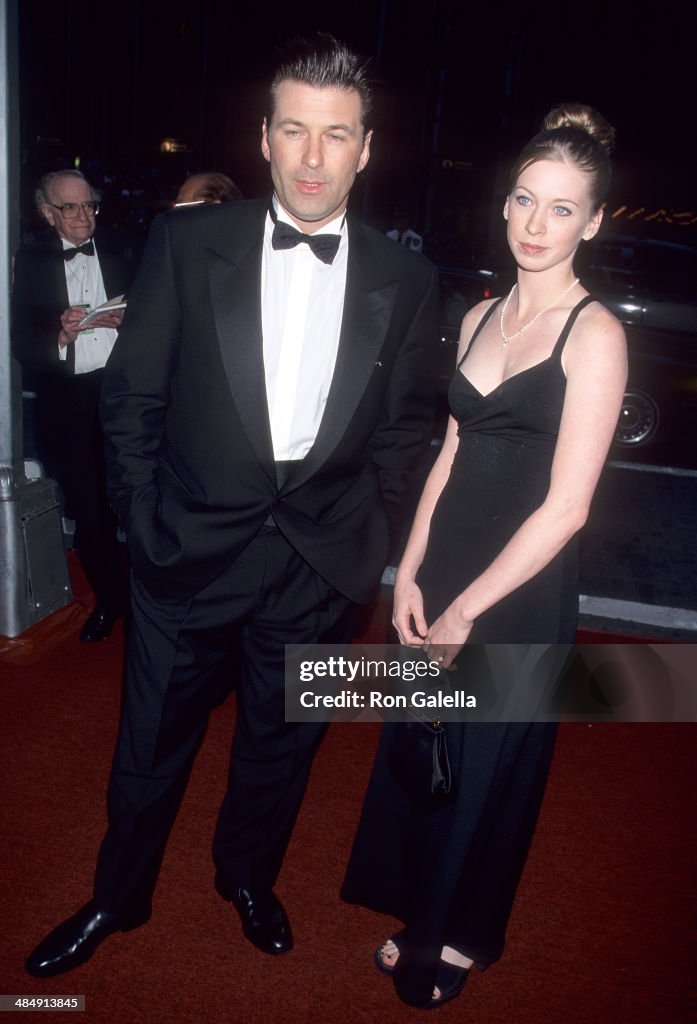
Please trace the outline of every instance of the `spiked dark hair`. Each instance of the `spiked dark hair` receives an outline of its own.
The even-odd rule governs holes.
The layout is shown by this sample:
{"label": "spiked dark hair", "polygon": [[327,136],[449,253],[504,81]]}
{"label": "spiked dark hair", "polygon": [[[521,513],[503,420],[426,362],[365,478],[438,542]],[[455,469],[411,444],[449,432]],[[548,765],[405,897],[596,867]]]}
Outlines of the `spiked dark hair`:
{"label": "spiked dark hair", "polygon": [[330,34],[319,32],[308,38],[296,38],[289,41],[283,46],[280,61],[272,78],[269,95],[267,119],[270,120],[275,109],[277,90],[282,82],[290,80],[321,88],[329,87],[358,92],[361,100],[361,120],[364,127],[373,104],[373,85],[369,73],[369,61],[356,54]]}

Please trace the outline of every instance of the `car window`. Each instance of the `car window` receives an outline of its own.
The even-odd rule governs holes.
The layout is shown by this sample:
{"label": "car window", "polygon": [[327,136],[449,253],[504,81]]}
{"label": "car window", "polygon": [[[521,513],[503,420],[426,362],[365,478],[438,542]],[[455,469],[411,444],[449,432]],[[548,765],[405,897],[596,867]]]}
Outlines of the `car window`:
{"label": "car window", "polygon": [[649,298],[661,298],[675,301],[693,303],[697,302],[697,251],[686,247],[646,243],[638,247],[636,262],[638,271],[643,277],[650,292]]}
{"label": "car window", "polygon": [[636,282],[637,275],[636,256],[636,244],[617,240],[600,242],[593,246],[589,256],[587,271],[592,281],[598,284],[628,286]]}
{"label": "car window", "polygon": [[470,283],[451,275],[442,275],[440,281],[439,310],[439,323],[444,326],[459,328],[465,315],[470,307],[468,295],[468,287]]}
{"label": "car window", "polygon": [[594,286],[624,287],[635,294],[642,292],[647,300],[653,299],[692,303],[697,302],[697,250],[687,246],[667,242],[609,237],[594,244],[587,255],[585,274]]}
{"label": "car window", "polygon": [[482,300],[498,293],[500,275],[498,271],[488,270],[466,270],[458,271],[442,270],[440,274],[439,321],[440,326],[459,330],[465,314]]}

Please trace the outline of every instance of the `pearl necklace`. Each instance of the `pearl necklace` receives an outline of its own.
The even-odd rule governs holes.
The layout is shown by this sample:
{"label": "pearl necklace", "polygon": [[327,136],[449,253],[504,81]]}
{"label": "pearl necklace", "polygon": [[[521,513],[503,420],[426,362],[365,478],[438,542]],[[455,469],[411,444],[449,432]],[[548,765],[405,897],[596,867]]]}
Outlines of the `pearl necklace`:
{"label": "pearl necklace", "polygon": [[577,277],[561,294],[556,297],[554,301],[539,311],[529,322],[525,324],[517,331],[510,335],[506,335],[504,331],[504,319],[511,298],[518,284],[514,284],[507,297],[502,308],[500,318],[500,332],[504,347],[534,324],[541,316],[552,308],[569,292],[580,282]]}

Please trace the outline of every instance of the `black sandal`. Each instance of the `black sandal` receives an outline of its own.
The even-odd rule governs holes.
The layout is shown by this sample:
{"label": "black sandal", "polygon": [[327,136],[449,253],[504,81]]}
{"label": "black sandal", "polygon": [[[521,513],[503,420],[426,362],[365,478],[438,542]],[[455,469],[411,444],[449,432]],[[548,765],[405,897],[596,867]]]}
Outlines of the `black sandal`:
{"label": "black sandal", "polygon": [[[400,957],[396,964],[403,963],[401,968],[397,973],[393,967],[394,981],[398,996],[405,1003],[419,1009],[430,1010],[444,1005],[456,998],[462,992],[473,966],[484,971],[488,964],[473,963],[469,968],[452,964],[442,959],[438,960],[434,978],[432,966],[429,970],[428,961],[418,959],[409,961],[409,957]],[[432,994],[435,987],[440,994],[436,999]],[[426,991],[430,993],[427,999]]]}
{"label": "black sandal", "polygon": [[[383,959],[383,955],[385,944],[375,949],[374,957],[374,961],[377,968],[381,973],[388,975],[392,975],[394,971],[394,966],[390,966],[386,965]],[[402,955],[399,946],[399,940],[406,934],[406,929],[402,929],[388,940],[394,943],[397,949],[398,954]]]}
{"label": "black sandal", "polygon": [[421,1008],[429,1010],[437,1008],[455,999],[462,991],[472,968],[466,968],[457,966],[441,959],[438,968],[434,985],[439,989],[440,994],[439,998],[432,998]]}

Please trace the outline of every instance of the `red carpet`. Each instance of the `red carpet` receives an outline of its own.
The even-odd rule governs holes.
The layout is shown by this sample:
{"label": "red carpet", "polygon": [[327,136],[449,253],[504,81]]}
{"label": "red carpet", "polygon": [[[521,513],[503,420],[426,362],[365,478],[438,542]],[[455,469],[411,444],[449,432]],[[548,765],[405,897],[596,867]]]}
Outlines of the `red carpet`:
{"label": "red carpet", "polygon": [[[234,912],[214,894],[210,841],[225,781],[235,697],[214,714],[167,852],[150,924],[135,932],[110,938],[87,966],[43,984],[23,973],[22,959],[43,934],[87,899],[97,848],[104,826],[104,794],[118,712],[122,631],[98,647],[77,641],[78,615],[71,632],[20,664],[8,650],[0,651],[4,712],[1,867],[3,910],[0,993],[9,994],[85,994],[88,1021],[123,1024],[387,1024],[424,1018],[398,1001],[389,980],[374,971],[372,949],[389,934],[395,922],[338,901],[338,891],[380,727],[370,724],[332,726],[319,755],[278,888],[293,923],[297,949],[278,959],[267,958],[243,940]],[[438,1021],[504,1024],[682,1024],[695,1019],[687,1000],[694,980],[697,838],[694,778],[697,729],[691,725],[569,725],[562,728],[542,817],[513,914],[506,956],[494,969],[471,979],[463,996],[438,1012]],[[380,609],[364,629],[379,629],[386,613]]]}

